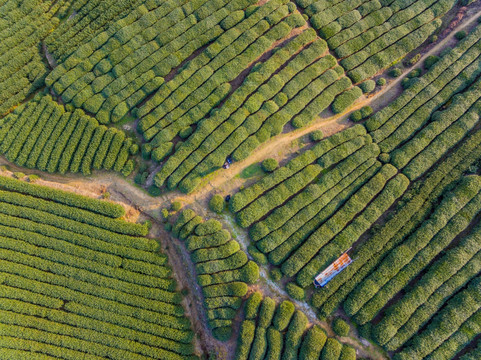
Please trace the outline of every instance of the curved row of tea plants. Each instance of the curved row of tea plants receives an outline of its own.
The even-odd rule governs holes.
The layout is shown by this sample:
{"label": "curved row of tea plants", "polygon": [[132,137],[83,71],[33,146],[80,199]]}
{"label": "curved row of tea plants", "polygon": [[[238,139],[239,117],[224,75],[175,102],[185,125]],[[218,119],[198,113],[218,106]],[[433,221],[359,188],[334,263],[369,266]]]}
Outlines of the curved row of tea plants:
{"label": "curved row of tea plants", "polygon": [[149,230],[143,225],[130,223],[99,214],[104,212],[114,216],[122,214],[116,205],[107,203],[2,177],[0,183],[3,189],[0,204],[0,329],[2,354],[7,358],[14,358],[20,354],[42,354],[44,358],[85,359],[194,359],[193,334],[190,323],[180,303],[182,299],[164,254],[157,253],[158,243],[154,240],[141,237]]}
{"label": "curved row of tea plants", "polygon": [[328,338],[326,332],[318,325],[309,326],[307,317],[302,311],[296,310],[294,305],[289,301],[284,301],[278,305],[271,297],[263,297],[257,292],[250,295],[245,304],[244,310],[245,320],[242,322],[235,356],[235,360],[242,360],[255,359],[259,360],[270,359],[297,359],[306,360],[310,359],[331,360],[356,360],[356,351],[353,347],[341,343],[333,338]]}
{"label": "curved row of tea plants", "polygon": [[224,32],[221,24],[230,23],[226,19],[236,11],[251,4],[253,0],[234,0],[226,2],[213,0],[184,2],[174,1],[158,1],[142,4],[79,47],[47,76],[46,82],[65,102],[94,114],[99,122],[106,123],[119,121],[148,95],[157,90],[171,70],[179,65],[198,49],[209,43]]}
{"label": "curved row of tea plants", "polygon": [[331,50],[335,52],[347,74],[357,84],[375,75],[400,60],[427,40],[442,24],[441,17],[457,4],[455,0],[420,0],[407,2],[402,0],[386,1],[349,0],[334,1],[297,0],[298,4],[309,17],[311,25],[316,29],[321,37],[326,40]]}
{"label": "curved row of tea plants", "polygon": [[68,0],[50,1],[34,0],[22,1],[8,0],[1,3],[0,10],[1,21],[0,28],[0,39],[2,43],[0,47],[0,116],[6,114],[44,84],[44,80],[49,70],[42,56],[41,42],[59,23],[60,19],[64,17],[70,6],[74,1]]}
{"label": "curved row of tea plants", "polygon": [[233,196],[229,203],[230,208],[236,215],[238,223],[243,227],[249,227],[250,238],[255,242],[256,248],[265,254],[273,265],[280,266],[283,274],[288,277],[296,276],[297,283],[303,287],[309,286],[317,273],[354,244],[405,191],[410,182],[390,164],[382,166],[377,159],[379,148],[374,144],[362,125],[357,125],[317,143],[311,148],[251,186],[244,189]]}
{"label": "curved row of tea plants", "polygon": [[138,145],[134,144],[131,138],[126,138],[124,131],[101,125],[93,118],[85,114],[82,110],[66,111],[63,106],[56,103],[49,95],[37,94],[33,99],[21,105],[3,119],[0,126],[0,151],[10,161],[18,165],[50,172],[58,172],[63,174],[69,171],[73,173],[81,172],[85,175],[91,174],[92,169],[112,169],[127,176],[134,168],[133,160],[129,160],[130,155],[138,152]]}
{"label": "curved row of tea plants", "polygon": [[222,228],[222,224],[218,220],[211,219],[204,222],[202,218],[193,211],[189,209],[182,212],[177,219],[172,228],[173,235],[185,241],[185,246],[194,264],[197,277],[197,282],[202,288],[209,327],[212,329],[213,334],[217,339],[225,341],[231,337],[233,332],[233,321],[242,303],[242,298],[247,294],[248,284],[254,283],[259,277],[259,268],[255,262],[248,260],[247,255],[241,250],[238,242],[231,238],[230,232]]}

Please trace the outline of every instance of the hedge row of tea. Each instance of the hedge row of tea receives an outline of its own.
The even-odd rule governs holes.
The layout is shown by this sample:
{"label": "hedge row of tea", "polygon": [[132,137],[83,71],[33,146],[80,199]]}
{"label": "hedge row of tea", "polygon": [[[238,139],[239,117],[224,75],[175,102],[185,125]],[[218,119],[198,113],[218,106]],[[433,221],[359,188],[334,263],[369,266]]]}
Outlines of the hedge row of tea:
{"label": "hedge row of tea", "polygon": [[391,163],[399,169],[409,178],[413,180],[419,177],[429,169],[435,162],[465,137],[478,122],[480,109],[479,92],[480,86],[479,77],[481,73],[481,26],[478,26],[471,34],[461,41],[455,48],[448,52],[408,89],[388,106],[375,114],[366,122],[366,127],[370,131],[374,141],[379,144],[382,152],[389,153],[391,157]]}
{"label": "hedge row of tea", "polygon": [[377,265],[391,249],[402,243],[404,239],[425,221],[435,209],[435,205],[441,200],[442,193],[450,190],[453,185],[471,166],[477,162],[481,155],[481,132],[477,130],[474,134],[469,134],[459,146],[432,168],[424,180],[416,182],[410,191],[400,200],[399,205],[394,214],[382,227],[373,230],[368,239],[350,255],[357,260],[336,277],[323,289],[314,293],[311,303],[325,316],[332,314],[342,303],[353,289],[367,276],[372,273]]}
{"label": "hedge row of tea", "polygon": [[172,228],[173,235],[185,241],[185,246],[195,266],[197,277],[197,283],[201,286],[204,299],[204,305],[207,315],[208,323],[215,338],[225,341],[231,337],[232,333],[233,320],[236,316],[242,302],[242,297],[246,295],[248,288],[248,284],[254,283],[259,277],[259,268],[255,262],[248,260],[247,255],[241,250],[238,242],[231,238],[230,232],[224,229],[219,221],[212,219],[205,221],[193,211],[189,209],[180,214]]}
{"label": "hedge row of tea", "polygon": [[[329,106],[337,95],[351,86],[350,80],[344,76],[344,71],[337,64],[335,58],[328,54],[325,42],[317,38],[313,30],[307,30],[291,40],[288,44],[275,50],[272,56],[265,61],[257,64],[242,83],[211,116],[201,121],[193,134],[189,136],[181,146],[177,147],[156,176],[155,181],[157,186],[167,185],[170,190],[177,187],[184,192],[190,192],[197,186],[201,178],[222,166],[229,156],[236,161],[244,160],[263,142],[282,132],[285,125],[290,121],[294,127],[302,127],[316,118],[320,112]],[[170,141],[180,130],[180,135],[190,123],[180,119],[170,124],[157,135],[161,145],[152,151],[152,157],[156,160],[161,160],[172,151],[173,145]],[[154,145],[155,139],[149,145]]]}
{"label": "hedge row of tea", "polygon": [[158,244],[155,240],[144,238],[148,231],[145,225],[129,223],[114,217],[124,214],[118,205],[1,177],[0,182],[0,293],[1,353],[4,358],[30,358],[37,356],[47,359],[59,358],[70,359],[194,359],[193,334],[190,323],[181,304],[182,296],[178,291],[165,255],[157,253]]}
{"label": "hedge row of tea", "polygon": [[63,61],[78,47],[84,43],[89,41],[96,35],[102,31],[117,23],[117,20],[126,16],[144,2],[146,9],[151,9],[160,1],[152,0],[120,0],[113,2],[108,2],[100,0],[76,0],[72,5],[71,10],[72,14],[67,21],[62,21],[44,40],[49,52],[54,56],[57,61]]}
{"label": "hedge row of tea", "polygon": [[334,51],[348,75],[356,83],[362,82],[401,59],[428,39],[442,24],[441,18],[456,4],[456,0],[419,0],[406,2],[402,0],[376,0],[372,1],[362,0],[337,0],[327,1],[305,0],[296,0],[297,3],[309,17],[311,25],[316,29],[321,37],[327,41],[330,49]]}
{"label": "hedge row of tea", "polygon": [[[81,45],[47,76],[46,82],[65,103],[70,103],[95,115],[100,123],[117,122],[150,94],[159,88],[168,74],[197,50],[220,36],[225,30],[237,22],[239,10],[243,14],[242,9],[251,4],[253,0],[214,0],[186,1],[170,0],[166,1],[152,0],[140,5],[115,22],[110,23],[107,28],[86,41],[81,42]],[[64,35],[60,35],[58,41],[62,42]],[[119,7],[125,2],[120,2]]]}
{"label": "hedge row of tea", "polygon": [[356,360],[356,350],[348,345],[344,345],[333,338],[328,338],[324,330],[316,324],[308,328],[308,319],[304,313],[296,309],[290,301],[285,301],[279,304],[269,297],[262,298],[261,294],[256,292],[251,295],[244,305],[245,320],[242,322],[235,356],[235,360],[242,360],[255,359],[259,360],[276,359],[282,360],[295,359],[306,360],[310,359],[331,360]]}
{"label": "hedge row of tea", "polygon": [[59,17],[63,17],[73,1],[69,0],[51,1],[32,0],[24,1],[6,0],[0,6],[0,42],[0,64],[0,116],[5,114],[43,85],[44,80],[49,70],[42,57],[41,40],[59,24]]}
{"label": "hedge row of tea", "polygon": [[73,173],[81,172],[85,175],[89,175],[93,169],[111,169],[126,175],[130,174],[134,167],[133,160],[129,160],[129,156],[138,151],[138,145],[132,143],[132,139],[125,137],[125,133],[120,130],[99,125],[97,121],[80,110],[68,112],[48,95],[38,94],[31,100],[18,107],[0,121],[0,151],[9,161],[21,166],[39,169],[43,171],[65,173],[69,171]]}
{"label": "hedge row of tea", "polygon": [[398,351],[397,359],[447,359],[472,346],[471,342],[481,334],[478,311],[479,295],[478,275],[481,269],[479,239],[480,193],[480,179],[476,176],[463,177],[481,157],[481,133],[477,127],[479,118],[479,55],[481,28],[478,27],[392,103],[371,117],[366,124],[374,140],[384,152],[383,156],[414,182],[411,190],[401,199],[397,208],[382,226],[372,230],[368,239],[350,254],[356,260],[323,289],[314,293],[312,303],[324,316],[331,315],[342,303],[346,312],[359,324],[364,324],[364,331],[376,342],[391,351]]}
{"label": "hedge row of tea", "polygon": [[362,125],[357,125],[317,143],[311,148],[251,186],[235,194],[229,202],[230,208],[236,214],[237,222],[243,227],[250,227],[249,234],[257,249],[266,254],[271,264],[281,267],[282,273],[287,277],[296,276],[297,283],[303,287],[309,286],[317,273],[354,244],[371,226],[405,191],[410,181],[390,164],[382,165],[377,159],[379,148],[371,139]]}

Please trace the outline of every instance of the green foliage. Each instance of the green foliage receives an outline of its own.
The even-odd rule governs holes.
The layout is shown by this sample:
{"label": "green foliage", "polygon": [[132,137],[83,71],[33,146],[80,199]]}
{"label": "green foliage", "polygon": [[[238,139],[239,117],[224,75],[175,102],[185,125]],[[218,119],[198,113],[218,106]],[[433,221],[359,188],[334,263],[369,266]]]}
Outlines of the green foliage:
{"label": "green foliage", "polygon": [[455,37],[457,40],[461,40],[465,38],[467,35],[466,31],[462,30],[460,31],[459,31],[455,33]]}
{"label": "green foliage", "polygon": [[294,299],[297,300],[301,301],[305,299],[305,292],[302,288],[291,282],[288,282],[286,286],[286,291],[289,296]]}
{"label": "green foliage", "polygon": [[367,80],[363,82],[359,85],[363,93],[370,93],[375,89],[376,83],[374,80]]}
{"label": "green foliage", "polygon": [[[197,282],[201,288],[205,299],[204,304],[207,314],[209,324],[216,339],[226,342],[232,335],[232,323],[242,302],[241,298],[245,296],[248,290],[248,284],[253,284],[259,279],[260,271],[257,264],[248,260],[247,255],[241,250],[238,242],[233,239],[227,230],[222,229],[222,225],[219,221],[212,219],[205,221],[193,211],[189,209],[180,213],[172,229],[173,234],[181,239],[185,239],[185,245],[190,254],[191,259],[194,263],[197,276]],[[245,304],[247,313],[249,306],[249,301]],[[263,297],[259,294],[259,303]],[[251,299],[256,298],[251,295]]]}
{"label": "green foliage", "polygon": [[351,121],[356,122],[361,121],[363,117],[362,118],[361,110],[360,109],[353,111],[350,115],[350,117],[349,117]]}
{"label": "green foliage", "polygon": [[224,199],[221,195],[215,194],[217,195],[213,195],[209,202],[209,209],[219,214],[221,214],[225,209],[225,204],[226,206]]}
{"label": "green foliage", "polygon": [[354,101],[362,95],[362,90],[358,87],[354,87],[342,93],[338,96],[336,98],[332,104],[331,107],[334,113],[336,114],[341,113],[344,111],[354,103]]}
{"label": "green foliage", "polygon": [[382,77],[381,77],[377,79],[376,84],[379,86],[384,86],[386,83],[386,79]]}
{"label": "green foliage", "polygon": [[254,246],[250,245],[247,250],[249,251],[247,252],[251,255],[255,262],[261,265],[267,265],[268,263],[267,257]]}
{"label": "green foliage", "polygon": [[322,130],[317,130],[310,133],[309,136],[312,142],[313,141],[320,141],[324,138],[324,134],[323,134]]}
{"label": "green foliage", "polygon": [[[82,356],[103,357],[106,352],[120,358],[128,351],[131,356],[163,357],[177,360],[194,357],[193,331],[181,305],[182,295],[175,290],[177,286],[172,278],[166,255],[158,252],[158,243],[152,239],[143,238],[148,227],[112,218],[123,215],[123,208],[114,204],[2,177],[2,212],[0,219],[2,269],[1,274],[2,311],[8,311],[10,320],[4,324],[7,338],[15,338],[16,346],[30,350],[26,340],[43,344],[38,350],[53,355],[76,357],[81,352]],[[93,337],[95,341],[86,347],[81,345]],[[47,347],[43,342],[46,338],[50,339]],[[18,328],[24,329],[19,337]]]}
{"label": "green foliage", "polygon": [[335,339],[331,338],[328,338],[323,348],[320,359],[325,360],[339,359],[343,346],[340,342]]}
{"label": "green foliage", "polygon": [[269,278],[274,281],[279,281],[282,277],[282,273],[279,268],[273,268],[269,273]]}
{"label": "green foliage", "polygon": [[268,158],[262,162],[262,169],[267,172],[272,172],[276,169],[277,169],[279,165],[277,161],[278,160],[276,160],[272,158]]}
{"label": "green foliage", "polygon": [[402,72],[403,71],[399,68],[395,67],[391,69],[388,74],[389,74],[390,77],[396,78],[400,76],[401,76]]}
{"label": "green foliage", "polygon": [[428,70],[431,69],[432,66],[437,63],[440,59],[438,56],[434,55],[429,55],[425,60],[423,64],[424,68],[424,69]]}
{"label": "green foliage", "polygon": [[341,318],[335,318],[332,324],[333,331],[338,335],[343,337],[348,336],[348,335],[350,331],[350,327],[348,323],[346,322]]}
{"label": "green foliage", "polygon": [[182,203],[179,201],[174,201],[171,205],[171,210],[175,212],[179,211],[182,207]]}

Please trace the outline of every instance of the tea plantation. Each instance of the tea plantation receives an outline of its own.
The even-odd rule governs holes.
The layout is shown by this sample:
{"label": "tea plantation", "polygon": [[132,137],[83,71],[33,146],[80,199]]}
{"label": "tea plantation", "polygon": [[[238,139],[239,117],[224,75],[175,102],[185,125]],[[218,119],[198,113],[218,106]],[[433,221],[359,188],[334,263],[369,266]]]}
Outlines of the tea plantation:
{"label": "tea plantation", "polygon": [[333,360],[474,360],[481,359],[481,2],[469,0],[0,0],[0,327],[0,359]]}

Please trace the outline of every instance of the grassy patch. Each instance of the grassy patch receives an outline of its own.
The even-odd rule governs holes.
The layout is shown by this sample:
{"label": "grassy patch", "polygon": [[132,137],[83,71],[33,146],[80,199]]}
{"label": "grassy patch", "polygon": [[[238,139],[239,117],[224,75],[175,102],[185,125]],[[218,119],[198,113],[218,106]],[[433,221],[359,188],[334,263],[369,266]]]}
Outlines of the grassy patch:
{"label": "grassy patch", "polygon": [[260,163],[254,163],[256,164],[252,164],[244,169],[240,174],[240,178],[247,179],[256,176],[260,176],[264,174],[266,174],[265,173],[262,168]]}

